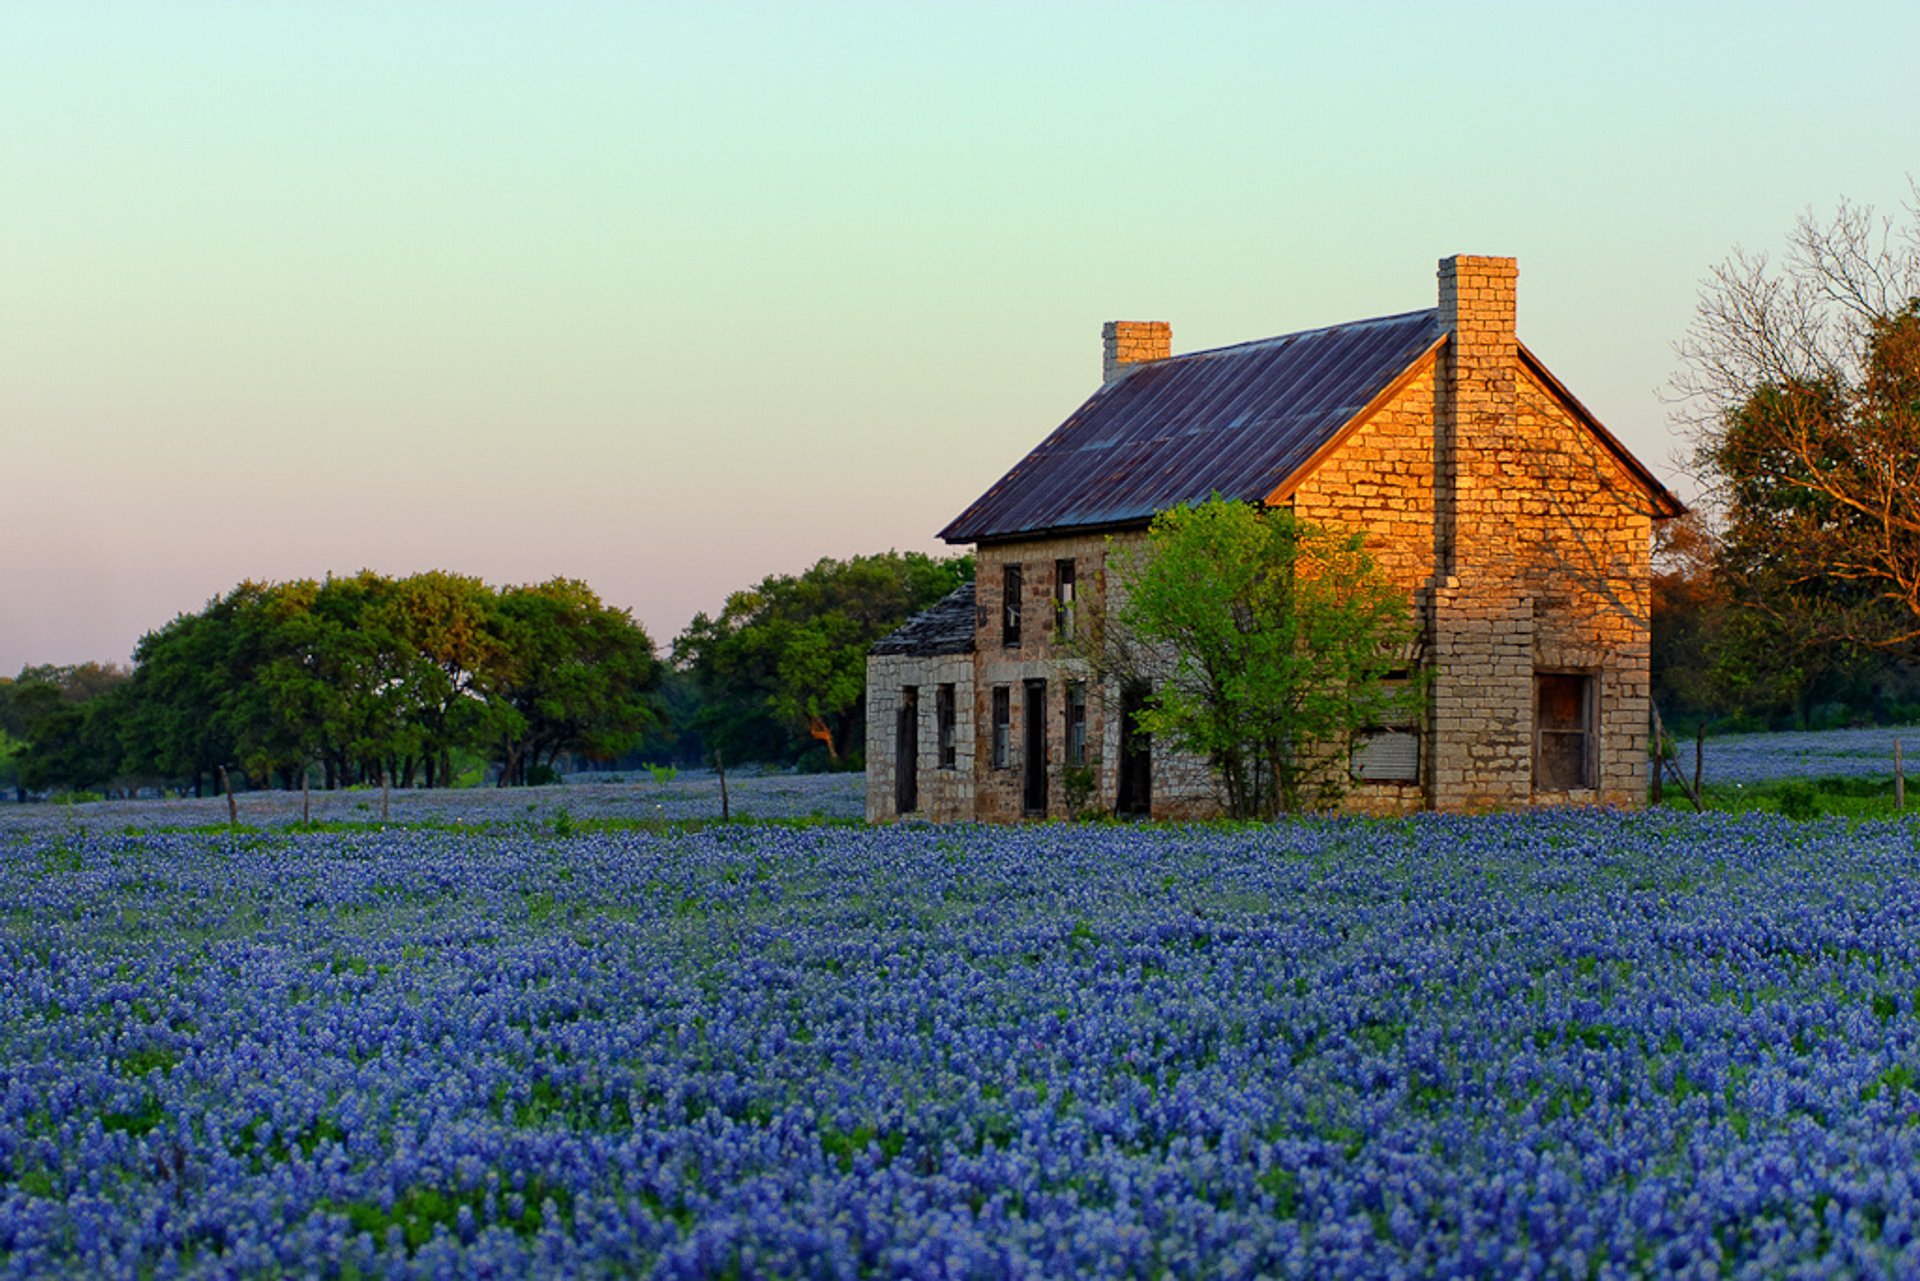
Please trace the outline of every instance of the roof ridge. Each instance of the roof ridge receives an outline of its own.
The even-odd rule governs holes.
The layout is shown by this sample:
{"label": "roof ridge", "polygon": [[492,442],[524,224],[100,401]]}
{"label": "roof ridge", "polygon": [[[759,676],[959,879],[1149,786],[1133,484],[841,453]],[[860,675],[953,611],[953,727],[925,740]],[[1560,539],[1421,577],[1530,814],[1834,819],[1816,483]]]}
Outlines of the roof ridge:
{"label": "roof ridge", "polygon": [[1311,328],[1189,352],[1178,353],[1155,361],[1143,362],[1133,368],[1142,368],[1195,358],[1212,356],[1242,351],[1280,342],[1344,330],[1362,329],[1369,326],[1408,320],[1417,317],[1438,317],[1438,307],[1430,307]]}

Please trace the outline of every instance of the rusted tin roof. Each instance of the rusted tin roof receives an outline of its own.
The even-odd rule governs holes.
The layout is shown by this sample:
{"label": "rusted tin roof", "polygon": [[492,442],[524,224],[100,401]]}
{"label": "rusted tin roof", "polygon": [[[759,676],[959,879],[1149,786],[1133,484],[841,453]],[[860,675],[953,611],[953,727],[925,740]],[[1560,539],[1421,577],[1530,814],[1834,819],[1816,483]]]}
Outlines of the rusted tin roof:
{"label": "rusted tin roof", "polygon": [[970,653],[974,648],[975,620],[975,585],[970,580],[875,643],[869,652],[873,655],[901,655],[928,656]]}
{"label": "rusted tin roof", "polygon": [[1444,334],[1436,310],[1424,310],[1292,334],[1144,363],[1103,387],[997,483],[940,533],[948,543],[970,543],[1057,530],[1144,524],[1159,510],[1220,495],[1249,502],[1265,499]]}

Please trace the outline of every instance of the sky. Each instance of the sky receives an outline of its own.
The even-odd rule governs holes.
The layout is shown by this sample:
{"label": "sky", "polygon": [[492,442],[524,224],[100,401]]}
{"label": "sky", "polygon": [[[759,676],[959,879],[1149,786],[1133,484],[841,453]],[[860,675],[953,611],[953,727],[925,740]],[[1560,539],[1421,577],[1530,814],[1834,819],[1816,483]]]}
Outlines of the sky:
{"label": "sky", "polygon": [[1434,304],[1436,260],[1462,251],[1518,258],[1520,337],[1613,432],[1683,496],[1692,490],[1664,389],[1703,276],[1736,247],[1777,251],[1796,218],[1846,199],[1897,213],[1920,166],[1912,56],[1920,46],[1920,5],[1599,4],[847,3],[64,3],[0,0],[0,675],[32,663],[127,662],[140,637],[245,581],[449,569],[499,584],[577,577],[667,645],[693,616],[768,575],[885,549],[943,551],[936,532],[1095,389],[1104,320],[1169,320],[1177,353]]}

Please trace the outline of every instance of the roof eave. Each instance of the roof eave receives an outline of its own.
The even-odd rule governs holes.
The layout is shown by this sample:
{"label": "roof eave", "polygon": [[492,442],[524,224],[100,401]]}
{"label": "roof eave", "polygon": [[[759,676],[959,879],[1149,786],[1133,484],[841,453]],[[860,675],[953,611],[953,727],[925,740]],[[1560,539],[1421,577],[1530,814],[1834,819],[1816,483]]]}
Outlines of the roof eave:
{"label": "roof eave", "polygon": [[1645,491],[1653,506],[1652,517],[1657,520],[1673,519],[1686,513],[1687,507],[1653,475],[1566,387],[1525,345],[1515,340],[1519,355],[1528,368],[1599,440]]}

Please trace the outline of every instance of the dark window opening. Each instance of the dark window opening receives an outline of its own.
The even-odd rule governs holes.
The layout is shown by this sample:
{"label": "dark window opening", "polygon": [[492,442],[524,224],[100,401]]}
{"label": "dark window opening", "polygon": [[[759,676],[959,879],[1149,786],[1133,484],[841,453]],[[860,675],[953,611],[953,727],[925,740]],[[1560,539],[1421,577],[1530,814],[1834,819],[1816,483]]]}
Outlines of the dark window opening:
{"label": "dark window opening", "polygon": [[1046,680],[1026,680],[1024,687],[1023,809],[1027,815],[1041,815],[1047,813],[1048,799],[1046,720]]}
{"label": "dark window opening", "polygon": [[992,767],[996,769],[1007,769],[1010,765],[1010,738],[1011,734],[1010,691],[1007,686],[995,686],[992,691],[992,704],[991,725],[992,729],[991,754]]}
{"label": "dark window opening", "polygon": [[1082,768],[1087,764],[1086,734],[1087,730],[1087,710],[1086,689],[1084,683],[1076,681],[1067,683],[1066,690],[1065,721],[1065,742],[1066,764],[1071,767]]}
{"label": "dark window opening", "polygon": [[1060,641],[1070,641],[1074,638],[1076,605],[1076,570],[1075,561],[1071,559],[1060,559],[1055,561],[1054,605],[1056,639]]}
{"label": "dark window opening", "polygon": [[908,814],[918,809],[919,736],[918,731],[918,688],[909,686],[902,689],[897,725],[895,765],[896,781],[896,814]]}
{"label": "dark window opening", "polygon": [[1534,787],[1539,791],[1566,791],[1594,787],[1594,680],[1590,675],[1571,673],[1540,673],[1536,675]]}
{"label": "dark window opening", "polygon": [[1021,612],[1023,585],[1023,567],[1017,563],[1003,566],[1002,644],[1009,647],[1017,647],[1021,642]]}
{"label": "dark window opening", "polygon": [[955,701],[955,686],[949,682],[938,685],[936,692],[936,726],[939,769],[955,769],[957,764]]}

